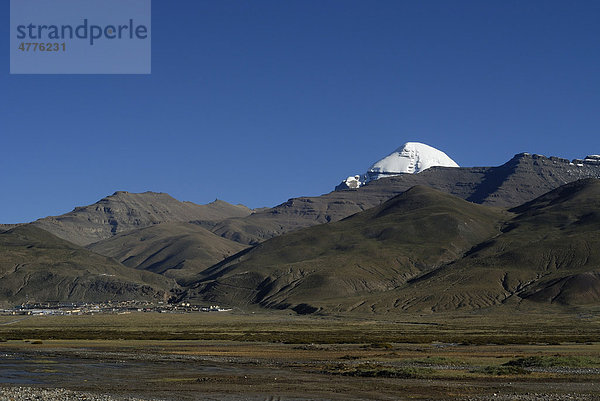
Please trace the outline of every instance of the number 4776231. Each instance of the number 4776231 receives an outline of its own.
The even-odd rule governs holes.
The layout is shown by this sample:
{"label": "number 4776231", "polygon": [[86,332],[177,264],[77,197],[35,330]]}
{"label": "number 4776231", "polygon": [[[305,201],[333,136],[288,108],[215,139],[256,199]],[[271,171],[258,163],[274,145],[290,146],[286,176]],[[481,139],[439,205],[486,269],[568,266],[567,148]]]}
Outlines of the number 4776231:
{"label": "number 4776231", "polygon": [[18,50],[25,52],[34,51],[34,52],[38,51],[43,52],[51,52],[66,51],[66,43],[27,43],[23,42],[19,45]]}

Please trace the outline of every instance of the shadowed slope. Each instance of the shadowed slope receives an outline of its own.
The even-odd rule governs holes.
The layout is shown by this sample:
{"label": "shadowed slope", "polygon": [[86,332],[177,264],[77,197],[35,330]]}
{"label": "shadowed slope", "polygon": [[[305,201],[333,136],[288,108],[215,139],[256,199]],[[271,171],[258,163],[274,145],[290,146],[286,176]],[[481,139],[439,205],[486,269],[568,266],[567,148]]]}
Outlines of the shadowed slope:
{"label": "shadowed slope", "polygon": [[383,310],[398,307],[405,309],[434,310],[444,310],[462,308],[477,308],[506,303],[517,303],[526,300],[572,306],[598,304],[600,289],[598,275],[600,271],[600,180],[588,179],[568,184],[522,206],[511,210],[520,214],[506,224],[502,235],[481,244],[464,258],[410,284],[383,298],[369,300]]}
{"label": "shadowed slope", "polygon": [[416,185],[425,185],[470,201],[484,205],[502,207],[516,207],[564,184],[588,177],[600,178],[600,165],[589,164],[575,165],[564,159],[526,154],[518,154],[502,166],[461,168],[433,167],[418,174],[402,174],[398,176],[377,180],[355,190],[340,190],[316,197],[306,197],[294,198],[274,208],[242,218],[232,218],[219,223],[211,230],[221,236],[247,244],[256,244],[264,240],[305,227],[340,220],[355,213],[377,206]]}
{"label": "shadowed slope", "polygon": [[376,208],[357,214],[339,222],[305,229],[270,240],[206,271],[187,297],[240,305],[256,303],[268,307],[291,307],[302,314],[318,310],[387,313],[405,311],[437,311],[480,308],[536,302],[538,307],[599,305],[600,297],[600,179],[587,179],[568,184],[508,212],[473,204],[425,187],[416,187]]}
{"label": "shadowed slope", "polygon": [[557,303],[567,305],[596,305],[600,304],[600,271],[592,273],[584,273],[572,275],[549,281],[533,286],[531,289],[520,294],[521,297],[532,301],[547,303]]}
{"label": "shadowed slope", "polygon": [[189,297],[234,304],[258,303],[264,306],[281,307],[301,304],[322,304],[325,300],[391,290],[405,283],[408,279],[455,259],[476,244],[499,233],[499,222],[506,218],[507,213],[477,205],[427,187],[417,186],[376,208],[357,214],[339,222],[317,226],[281,236],[265,242],[229,261],[220,264],[204,272],[199,278],[199,283],[187,293]]}
{"label": "shadowed slope", "polygon": [[138,269],[147,270],[180,280],[197,274],[218,262],[244,249],[246,246],[218,236],[195,224],[183,223],[163,223],[149,227],[124,233],[88,246],[88,249],[103,255],[113,257],[127,266]]}
{"label": "shadowed slope", "polygon": [[169,291],[174,285],[173,281],[156,274],[135,270],[124,266],[111,259],[94,253],[59,238],[41,229],[31,225],[24,225],[0,234],[0,301],[14,302],[31,301],[85,301],[128,300],[132,299],[165,300],[169,295]]}

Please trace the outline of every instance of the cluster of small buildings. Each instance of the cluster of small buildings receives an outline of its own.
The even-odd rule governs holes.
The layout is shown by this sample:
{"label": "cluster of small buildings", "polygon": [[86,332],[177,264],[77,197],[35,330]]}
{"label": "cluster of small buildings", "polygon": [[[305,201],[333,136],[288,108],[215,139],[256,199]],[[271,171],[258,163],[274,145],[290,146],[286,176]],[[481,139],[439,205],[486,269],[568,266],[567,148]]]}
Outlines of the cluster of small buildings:
{"label": "cluster of small buildings", "polygon": [[35,303],[25,303],[13,308],[5,309],[0,309],[0,315],[83,315],[106,314],[127,314],[135,312],[178,313],[209,312],[227,312],[233,310],[228,308],[223,308],[218,305],[205,306],[193,305],[186,303],[172,304],[161,302],[155,303],[135,301],[131,301],[113,302],[109,301],[102,303],[65,303],[57,302]]}

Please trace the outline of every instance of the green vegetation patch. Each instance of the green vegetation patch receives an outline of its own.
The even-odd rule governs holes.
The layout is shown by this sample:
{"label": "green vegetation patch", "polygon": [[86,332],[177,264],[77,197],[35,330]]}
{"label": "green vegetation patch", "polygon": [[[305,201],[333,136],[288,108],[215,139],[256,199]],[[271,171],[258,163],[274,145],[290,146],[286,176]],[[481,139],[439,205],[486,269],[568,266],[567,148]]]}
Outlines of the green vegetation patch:
{"label": "green vegetation patch", "polygon": [[409,359],[402,362],[406,362],[418,365],[426,365],[424,366],[438,365],[461,366],[466,365],[466,363],[457,359],[445,357],[437,356],[428,356],[425,358]]}
{"label": "green vegetation patch", "polygon": [[519,367],[523,368],[532,367],[539,368],[562,367],[582,368],[583,367],[596,367],[600,366],[600,358],[583,356],[560,356],[533,356],[515,359],[503,364],[507,367]]}

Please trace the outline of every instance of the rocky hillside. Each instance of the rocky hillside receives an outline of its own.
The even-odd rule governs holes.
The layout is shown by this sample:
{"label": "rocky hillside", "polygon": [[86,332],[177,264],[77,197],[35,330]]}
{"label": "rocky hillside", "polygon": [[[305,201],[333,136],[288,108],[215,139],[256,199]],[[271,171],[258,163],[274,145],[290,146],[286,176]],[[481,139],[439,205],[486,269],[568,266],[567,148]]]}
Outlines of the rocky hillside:
{"label": "rocky hillside", "polygon": [[88,249],[103,255],[112,257],[129,267],[153,272],[174,278],[183,283],[189,278],[198,274],[207,268],[248,247],[218,236],[196,224],[186,223],[162,223],[148,227],[119,234],[108,239],[89,245]]}
{"label": "rocky hillside", "polygon": [[[462,308],[479,308],[502,304],[520,304],[524,302],[573,306],[600,305],[600,230],[600,181],[588,179],[566,185],[512,210],[517,216],[507,222],[500,235],[480,244],[455,263],[445,265],[426,275],[415,279],[408,285],[387,296],[369,299],[383,310],[391,308],[392,298],[396,308],[426,310],[442,310]],[[397,303],[399,295],[403,299]]]}
{"label": "rocky hillside", "polygon": [[16,303],[26,301],[34,302],[57,301],[89,302],[114,300],[119,301],[135,299],[140,300],[166,300],[170,295],[170,290],[176,286],[174,281],[153,273],[128,268],[111,259],[94,253],[59,238],[37,227],[30,225],[23,225],[0,234],[0,302]]}
{"label": "rocky hillside", "polygon": [[71,212],[55,217],[48,217],[37,220],[33,224],[59,237],[79,245],[85,245],[109,238],[117,234],[166,222],[184,222],[195,221],[211,226],[222,220],[235,217],[240,218],[250,215],[253,211],[242,205],[233,205],[218,200],[206,205],[198,205],[191,202],[181,202],[167,194],[150,192],[140,193],[118,192],[89,206],[77,207]]}
{"label": "rocky hillside", "polygon": [[293,198],[282,204],[269,209],[253,211],[242,205],[232,205],[220,200],[204,205],[178,201],[167,194],[149,192],[138,194],[119,192],[107,197],[92,205],[81,207],[61,216],[44,218],[36,221],[35,225],[73,243],[87,245],[130,231],[162,223],[192,222],[205,228],[217,235],[245,245],[253,245],[288,232],[311,226],[339,220],[378,205],[416,185],[425,185],[479,204],[503,207],[517,206],[564,184],[584,178],[600,178],[600,160],[591,156],[585,159],[571,162],[565,159],[526,154],[519,154],[503,165],[496,167],[430,167],[416,174],[404,174],[372,181],[357,189],[338,190],[321,196]]}
{"label": "rocky hillside", "polygon": [[156,299],[174,295],[197,301],[294,309],[304,312],[314,310],[365,311],[438,310],[487,307],[500,304],[530,302],[568,305],[598,304],[599,260],[595,250],[600,248],[598,211],[600,207],[598,180],[587,177],[600,177],[600,155],[573,161],[521,153],[500,167],[431,167],[417,173],[377,179],[355,190],[339,190],[321,196],[295,198],[274,208],[257,211],[219,201],[206,205],[181,202],[166,194],[118,192],[90,206],[80,207],[65,215],[41,219],[29,225],[0,227],[0,299],[20,300],[34,295],[46,300],[124,298]]}
{"label": "rocky hillside", "polygon": [[457,259],[474,246],[500,233],[501,225],[511,214],[498,209],[481,206],[424,186],[416,186],[379,206],[352,216],[339,222],[308,228],[269,240],[202,273],[199,282],[188,293],[189,298],[199,297],[211,301],[238,305],[255,303],[271,307],[286,307],[330,299],[341,299],[361,293],[385,292],[404,284],[410,279],[434,268]]}
{"label": "rocky hillside", "polygon": [[432,167],[417,174],[405,174],[373,181],[357,189],[350,189],[335,191],[321,196],[295,198],[271,209],[242,218],[229,219],[219,223],[211,230],[216,234],[245,244],[256,244],[266,239],[305,227],[340,220],[353,214],[376,206],[416,185],[424,185],[448,193],[475,203],[506,208],[518,206],[560,186],[584,178],[600,178],[600,162],[592,158],[572,162],[564,159],[522,153],[516,156],[506,163],[497,167]]}
{"label": "rocky hillside", "polygon": [[580,306],[600,304],[600,179],[587,179],[565,185],[523,205],[506,212],[494,207],[477,205],[427,187],[415,187],[375,208],[338,222],[305,229],[269,240],[204,272],[187,294],[187,298],[242,306],[252,304],[278,308],[291,308],[302,313],[320,310],[388,313],[406,310],[435,311],[481,308],[510,303],[534,302],[547,305]]}

